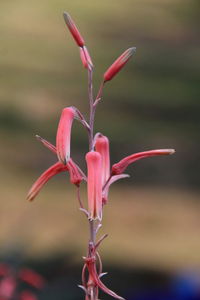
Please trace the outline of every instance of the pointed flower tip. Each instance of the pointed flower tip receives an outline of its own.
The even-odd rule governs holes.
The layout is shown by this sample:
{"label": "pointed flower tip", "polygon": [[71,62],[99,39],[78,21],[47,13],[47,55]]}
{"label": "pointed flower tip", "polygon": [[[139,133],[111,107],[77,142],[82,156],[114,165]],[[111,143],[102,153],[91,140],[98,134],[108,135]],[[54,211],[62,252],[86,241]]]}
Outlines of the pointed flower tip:
{"label": "pointed flower tip", "polygon": [[133,47],[129,48],[132,54],[136,53],[137,48],[136,47]]}
{"label": "pointed flower tip", "polygon": [[63,14],[64,19],[67,24],[69,22],[70,14],[69,16],[68,12],[64,11]]}
{"label": "pointed flower tip", "polygon": [[34,198],[34,196],[29,192],[26,198],[27,201],[32,202]]}
{"label": "pointed flower tip", "polygon": [[52,144],[40,136],[38,135],[34,136],[36,137],[36,139],[40,142],[51,151],[55,154],[57,153],[56,147]]}
{"label": "pointed flower tip", "polygon": [[123,52],[114,62],[107,70],[104,74],[104,82],[111,80],[123,67],[128,61],[136,51],[136,48],[134,47],[132,47]]}
{"label": "pointed flower tip", "polygon": [[[176,152],[175,149],[157,149],[159,150],[154,150],[155,155],[171,155],[175,153]],[[151,152],[154,153],[152,152],[154,151],[149,151],[149,152],[151,156]]]}
{"label": "pointed flower tip", "polygon": [[177,151],[174,149],[169,149],[170,153],[169,154],[171,155],[175,153]]}
{"label": "pointed flower tip", "polygon": [[64,12],[63,15],[65,22],[75,41],[79,47],[83,47],[85,43],[84,40],[75,24],[68,12]]}
{"label": "pointed flower tip", "polygon": [[124,61],[126,63],[133,55],[134,54],[136,53],[136,47],[132,47],[128,49],[122,54],[123,58],[122,56],[122,61]]}

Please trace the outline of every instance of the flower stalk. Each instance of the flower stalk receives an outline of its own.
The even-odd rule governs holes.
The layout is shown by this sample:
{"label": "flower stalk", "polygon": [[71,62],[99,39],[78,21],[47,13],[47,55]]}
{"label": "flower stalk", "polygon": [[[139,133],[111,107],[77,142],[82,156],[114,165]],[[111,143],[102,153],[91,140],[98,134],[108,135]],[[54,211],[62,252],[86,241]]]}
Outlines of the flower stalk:
{"label": "flower stalk", "polygon": [[[101,279],[106,273],[101,272],[103,268],[101,258],[99,252],[99,248],[103,241],[108,236],[105,234],[97,240],[97,234],[99,229],[102,225],[102,218],[104,205],[108,203],[108,197],[110,186],[117,181],[129,177],[129,175],[123,173],[129,165],[140,159],[152,156],[169,155],[175,152],[173,149],[162,149],[146,151],[130,155],[124,158],[110,168],[110,161],[109,138],[100,133],[94,134],[94,124],[97,105],[102,98],[105,83],[113,79],[131,58],[136,51],[135,47],[129,48],[117,58],[111,66],[105,72],[98,92],[96,98],[94,98],[93,91],[93,63],[83,38],[75,23],[68,13],[64,13],[64,19],[69,30],[72,36],[80,50],[80,56],[83,66],[87,69],[88,83],[89,117],[87,121],[79,110],[75,106],[65,107],[62,111],[58,126],[56,140],[56,146],[37,135],[37,139],[47,148],[57,156],[58,161],[44,172],[36,181],[31,188],[28,194],[27,199],[31,201],[36,197],[44,185],[55,175],[61,172],[68,172],[70,181],[77,189],[77,197],[80,210],[84,213],[88,220],[89,228],[89,239],[87,249],[87,253],[84,258],[84,263],[82,271],[82,284],[78,286],[85,292],[85,300],[98,300],[99,296],[99,289],[116,299],[123,300],[123,298],[105,286]],[[87,176],[74,161],[71,155],[71,131],[74,120],[78,120],[87,130],[89,148],[85,158],[87,166]],[[85,208],[85,201],[82,200],[80,186],[82,182],[86,182],[87,186],[87,208]]]}

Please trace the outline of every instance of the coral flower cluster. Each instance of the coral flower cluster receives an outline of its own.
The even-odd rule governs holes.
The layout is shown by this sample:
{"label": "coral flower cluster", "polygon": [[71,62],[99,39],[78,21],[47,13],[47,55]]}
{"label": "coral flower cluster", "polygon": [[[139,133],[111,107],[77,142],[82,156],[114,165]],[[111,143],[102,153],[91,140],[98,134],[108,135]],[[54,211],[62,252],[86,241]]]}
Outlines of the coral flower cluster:
{"label": "coral flower cluster", "polygon": [[[11,266],[5,263],[1,263],[0,266],[0,299],[3,300],[10,300],[14,299],[19,300],[36,300],[39,298],[35,295],[34,290],[39,290],[43,289],[46,283],[45,279],[39,274],[32,270],[27,268],[22,268],[18,270],[17,270]],[[19,288],[20,284],[22,284],[25,283],[31,288],[27,289],[27,288],[23,289]]]}
{"label": "coral flower cluster", "polygon": [[[99,289],[117,299],[123,299],[104,285],[100,278],[106,273],[102,273],[102,264],[100,256],[98,252],[98,247],[107,235],[103,236],[96,242],[96,236],[102,222],[102,217],[104,205],[108,203],[108,194],[110,186],[117,180],[129,177],[129,175],[124,173],[128,166],[141,159],[153,156],[169,155],[174,153],[174,149],[156,149],[129,155],[118,162],[110,166],[110,160],[109,139],[101,133],[93,134],[94,123],[96,108],[98,104],[102,99],[102,92],[105,83],[113,79],[126,64],[137,50],[134,46],[122,53],[106,71],[103,76],[99,90],[96,97],[93,96],[92,80],[93,68],[93,64],[83,38],[74,22],[68,13],[64,13],[64,19],[71,34],[79,48],[81,61],[88,72],[88,85],[90,112],[90,116],[88,122],[78,109],[72,106],[66,107],[62,110],[58,126],[55,146],[39,136],[36,136],[39,141],[57,156],[58,161],[45,171],[36,181],[31,188],[28,194],[28,200],[32,201],[36,196],[44,185],[55,175],[62,172],[69,172],[70,182],[76,186],[80,208],[88,218],[90,230],[90,235],[87,254],[84,258],[84,264],[82,274],[82,285],[79,286],[85,291],[85,300],[98,300]],[[79,121],[87,131],[89,142],[89,150],[85,157],[87,172],[84,172],[73,159],[70,150],[72,125],[75,120]],[[87,184],[87,207],[80,197],[80,185],[83,181]]]}

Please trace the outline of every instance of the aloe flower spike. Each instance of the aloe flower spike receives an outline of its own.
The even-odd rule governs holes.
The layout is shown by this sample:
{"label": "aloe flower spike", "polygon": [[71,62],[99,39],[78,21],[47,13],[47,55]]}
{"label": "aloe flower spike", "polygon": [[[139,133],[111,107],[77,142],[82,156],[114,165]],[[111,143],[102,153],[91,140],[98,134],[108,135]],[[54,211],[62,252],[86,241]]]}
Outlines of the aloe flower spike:
{"label": "aloe flower spike", "polygon": [[173,149],[156,149],[158,150],[153,150],[136,153],[126,157],[117,163],[112,166],[112,170],[111,174],[114,175],[122,174],[127,167],[131,164],[138,160],[149,157],[154,156],[166,155],[170,155],[175,153],[175,150]]}
{"label": "aloe flower spike", "polygon": [[85,43],[85,42],[79,31],[74,22],[69,14],[70,13],[64,12],[63,15],[65,22],[75,41],[79,47],[83,47]]}
{"label": "aloe flower spike", "polygon": [[134,47],[127,49],[121,56],[117,58],[114,62],[107,70],[104,74],[104,82],[111,80],[123,67],[133,55],[136,51],[136,48]]}
{"label": "aloe flower spike", "polygon": [[56,143],[57,154],[58,158],[61,163],[65,164],[69,161],[70,157],[70,150],[71,134],[71,130],[72,124],[76,114],[75,109],[72,107],[67,107],[63,109],[60,119],[57,132]]}

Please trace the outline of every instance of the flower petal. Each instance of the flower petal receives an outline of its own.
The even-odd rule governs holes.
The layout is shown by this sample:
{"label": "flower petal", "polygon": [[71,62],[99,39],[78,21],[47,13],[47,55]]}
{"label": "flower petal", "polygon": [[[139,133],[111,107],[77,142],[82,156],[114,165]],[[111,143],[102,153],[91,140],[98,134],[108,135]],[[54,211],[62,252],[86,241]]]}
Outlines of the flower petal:
{"label": "flower petal", "polygon": [[32,201],[37,195],[40,191],[41,189],[46,183],[48,181],[55,175],[59,173],[64,171],[68,171],[68,166],[66,166],[59,162],[57,162],[49,168],[43,173],[42,174],[36,181],[32,186],[28,194],[27,199],[27,200]]}
{"label": "flower petal", "polygon": [[153,150],[136,153],[126,157],[117,163],[112,166],[112,170],[111,174],[114,175],[120,174],[124,172],[124,171],[128,166],[130,164],[136,161],[147,157],[165,155],[170,155],[175,153],[175,150],[173,149],[155,149],[157,150]]}

